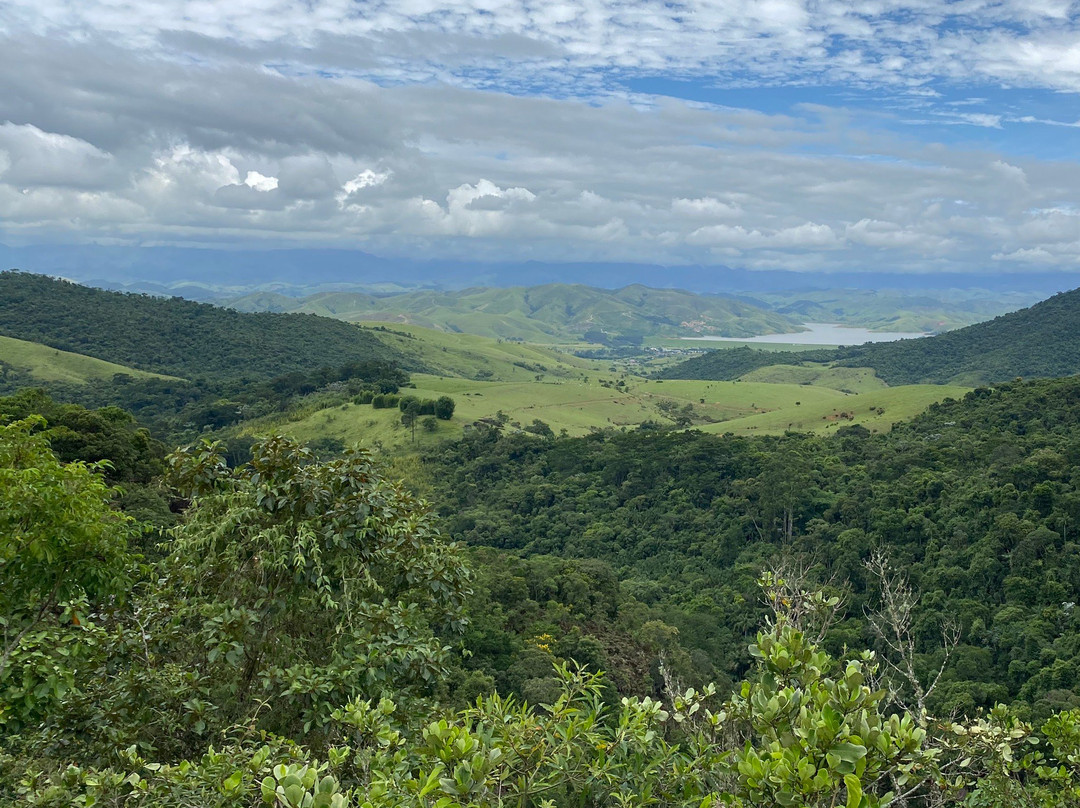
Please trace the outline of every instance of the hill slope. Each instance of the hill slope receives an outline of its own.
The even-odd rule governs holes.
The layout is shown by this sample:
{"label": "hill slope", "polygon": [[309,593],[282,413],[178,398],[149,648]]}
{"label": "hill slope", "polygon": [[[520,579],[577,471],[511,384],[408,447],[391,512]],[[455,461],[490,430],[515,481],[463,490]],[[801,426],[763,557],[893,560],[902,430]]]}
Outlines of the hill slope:
{"label": "hill slope", "polygon": [[261,291],[225,303],[241,311],[307,312],[353,321],[370,320],[405,323],[486,336],[545,342],[586,339],[594,342],[617,336],[684,335],[694,333],[737,337],[799,330],[791,319],[750,303],[726,297],[634,285],[615,290],[601,289],[582,285],[552,284],[533,287],[473,288],[457,291],[423,290],[387,296],[350,292],[327,292],[296,299]]}
{"label": "hill slope", "polygon": [[124,374],[139,379],[155,378],[164,379],[174,378],[135,369],[87,356],[60,350],[36,343],[0,336],[0,377],[5,376],[9,368],[27,374],[33,382],[50,383],[86,384],[92,381],[110,379],[117,374]]}
{"label": "hill slope", "polygon": [[1057,295],[1030,307],[991,320],[937,336],[889,343],[880,343],[795,355],[746,349],[718,350],[665,370],[662,378],[733,379],[759,367],[803,361],[834,362],[844,366],[873,368],[879,377],[890,385],[959,383],[968,385],[1001,381],[1018,377],[1059,377],[1080,373],[1080,331],[1075,327],[1080,321],[1080,289]]}
{"label": "hill slope", "polygon": [[196,376],[240,376],[270,378],[294,371],[341,364],[358,359],[397,360],[396,353],[362,328],[329,318],[291,314],[249,314],[174,298],[160,298],[103,291],[44,276],[18,272],[0,272],[0,334],[136,368],[190,378]]}
{"label": "hill slope", "polygon": [[430,374],[491,381],[518,381],[538,375],[558,377],[577,376],[606,369],[607,363],[581,358],[552,348],[510,340],[498,340],[466,333],[453,333],[411,325],[386,328],[373,323],[372,334],[400,357],[401,365],[412,368],[425,367]]}

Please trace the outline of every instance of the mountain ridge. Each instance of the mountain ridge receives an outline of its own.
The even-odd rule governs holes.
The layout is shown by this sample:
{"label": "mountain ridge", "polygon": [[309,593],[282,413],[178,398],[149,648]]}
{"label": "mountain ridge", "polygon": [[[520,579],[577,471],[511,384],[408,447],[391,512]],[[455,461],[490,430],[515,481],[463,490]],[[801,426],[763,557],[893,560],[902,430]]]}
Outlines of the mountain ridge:
{"label": "mountain ridge", "polygon": [[458,291],[426,289],[392,295],[376,295],[360,292],[322,292],[293,300],[276,293],[258,292],[221,302],[240,311],[268,310],[315,313],[353,321],[376,321],[405,323],[451,331],[465,331],[483,336],[526,339],[531,341],[572,340],[601,341],[617,337],[677,336],[694,333],[747,338],[762,333],[798,332],[799,325],[783,315],[730,296],[698,294],[680,289],[658,289],[635,283],[613,290],[579,284],[552,283],[535,286],[491,287],[474,286]]}

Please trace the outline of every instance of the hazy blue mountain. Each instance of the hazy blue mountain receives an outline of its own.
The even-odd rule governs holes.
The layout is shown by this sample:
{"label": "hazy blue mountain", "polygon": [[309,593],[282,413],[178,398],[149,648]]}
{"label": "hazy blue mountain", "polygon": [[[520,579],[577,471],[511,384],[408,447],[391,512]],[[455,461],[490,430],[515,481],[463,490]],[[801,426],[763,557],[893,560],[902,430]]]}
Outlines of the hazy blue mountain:
{"label": "hazy blue mountain", "polygon": [[181,284],[234,296],[259,285],[277,283],[308,287],[323,284],[365,285],[391,282],[407,286],[439,286],[458,289],[470,286],[529,286],[556,283],[577,283],[613,289],[637,283],[653,286],[678,287],[700,292],[766,292],[847,288],[913,290],[981,287],[990,291],[1023,290],[1045,296],[1080,285],[1080,275],[1054,272],[973,275],[961,273],[914,274],[888,270],[846,273],[747,270],[718,265],[662,266],[644,263],[611,263],[477,262],[450,260],[415,260],[381,257],[356,250],[310,249],[278,249],[272,250],[82,245],[15,247],[0,244],[0,268],[15,268],[104,285],[149,283],[169,289]]}

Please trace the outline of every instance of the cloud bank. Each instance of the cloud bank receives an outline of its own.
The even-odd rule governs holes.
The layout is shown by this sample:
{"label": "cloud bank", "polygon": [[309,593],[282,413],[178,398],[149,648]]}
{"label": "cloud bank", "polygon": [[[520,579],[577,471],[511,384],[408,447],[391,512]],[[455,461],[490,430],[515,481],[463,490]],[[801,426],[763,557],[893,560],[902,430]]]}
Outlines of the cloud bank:
{"label": "cloud bank", "polygon": [[[940,136],[943,126],[974,132],[1038,128],[1068,134],[1072,115],[989,107],[980,90],[1020,87],[1057,93],[1066,109],[1080,87],[1080,48],[1075,4],[1067,2],[935,2],[750,0],[700,3],[525,3],[503,0],[372,2],[34,2],[15,1],[0,11],[0,241],[25,244],[58,241],[146,244],[354,247],[386,255],[475,259],[607,260],[726,264],[756,268],[929,271],[1080,267],[1080,163],[974,138]],[[745,89],[738,104],[667,97],[638,89],[636,79],[681,80],[700,90]],[[852,88],[882,99],[876,107],[839,103],[819,91],[824,86]],[[753,88],[786,90],[794,100],[778,109],[753,102]]]}

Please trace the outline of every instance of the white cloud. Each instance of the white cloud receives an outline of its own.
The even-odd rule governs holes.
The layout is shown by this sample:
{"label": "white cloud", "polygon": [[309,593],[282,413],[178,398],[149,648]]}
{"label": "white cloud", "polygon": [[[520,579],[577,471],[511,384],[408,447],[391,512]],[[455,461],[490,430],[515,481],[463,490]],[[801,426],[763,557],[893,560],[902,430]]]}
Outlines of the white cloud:
{"label": "white cloud", "polygon": [[265,193],[277,189],[279,184],[278,178],[273,176],[265,176],[256,171],[252,170],[247,173],[244,184],[256,191]]}
{"label": "white cloud", "polygon": [[365,169],[343,185],[342,189],[345,195],[350,195],[362,189],[380,185],[387,181],[390,176],[390,172],[377,172],[370,169]]}
{"label": "white cloud", "polygon": [[724,202],[712,196],[693,199],[678,198],[672,201],[671,208],[674,213],[688,217],[696,217],[713,219],[718,218],[726,219],[736,216],[742,211],[737,203]]}
{"label": "white cloud", "polygon": [[[992,258],[1004,264],[1067,263],[1080,234],[1066,211],[1080,185],[1080,165],[901,137],[872,117],[819,102],[779,115],[615,91],[611,76],[708,77],[720,86],[825,81],[883,88],[921,118],[993,129],[1037,118],[984,110],[982,92],[950,105],[927,83],[974,79],[1080,90],[1076,24],[1069,6],[1059,2],[890,0],[889,4],[799,0],[644,2],[527,3],[510,0],[411,0],[407,3],[277,0],[190,4],[156,0],[120,8],[105,1],[13,0],[0,16],[0,229],[126,241],[228,238],[241,242],[358,246],[398,254],[696,262],[733,257],[745,265],[877,269],[884,263],[918,269],[945,262],[978,270]],[[963,128],[964,136],[997,137]]]}
{"label": "white cloud", "polygon": [[73,188],[95,188],[107,184],[114,166],[110,156],[84,140],[61,133],[46,131],[32,124],[15,124],[8,121],[0,125],[0,181],[13,185],[32,187],[51,186]]}
{"label": "white cloud", "polygon": [[687,0],[676,5],[658,0],[533,3],[528,0],[427,0],[418,3],[383,0],[252,0],[224,3],[191,3],[180,0],[156,0],[120,6],[110,0],[9,0],[0,19],[0,31],[82,37],[104,31],[143,49],[186,35],[218,43],[217,51],[235,53],[237,45],[267,50],[273,45],[288,51],[284,62],[299,67],[359,68],[397,77],[446,76],[467,67],[492,67],[515,72],[506,59],[521,64],[520,79],[539,68],[565,73],[567,66],[581,68],[618,66],[651,70],[701,70],[720,75],[749,73],[764,78],[817,75],[836,80],[882,81],[916,89],[929,78],[975,75],[1005,82],[1080,89],[1080,50],[1076,12],[1070,2],[905,0],[857,3],[846,0]]}

